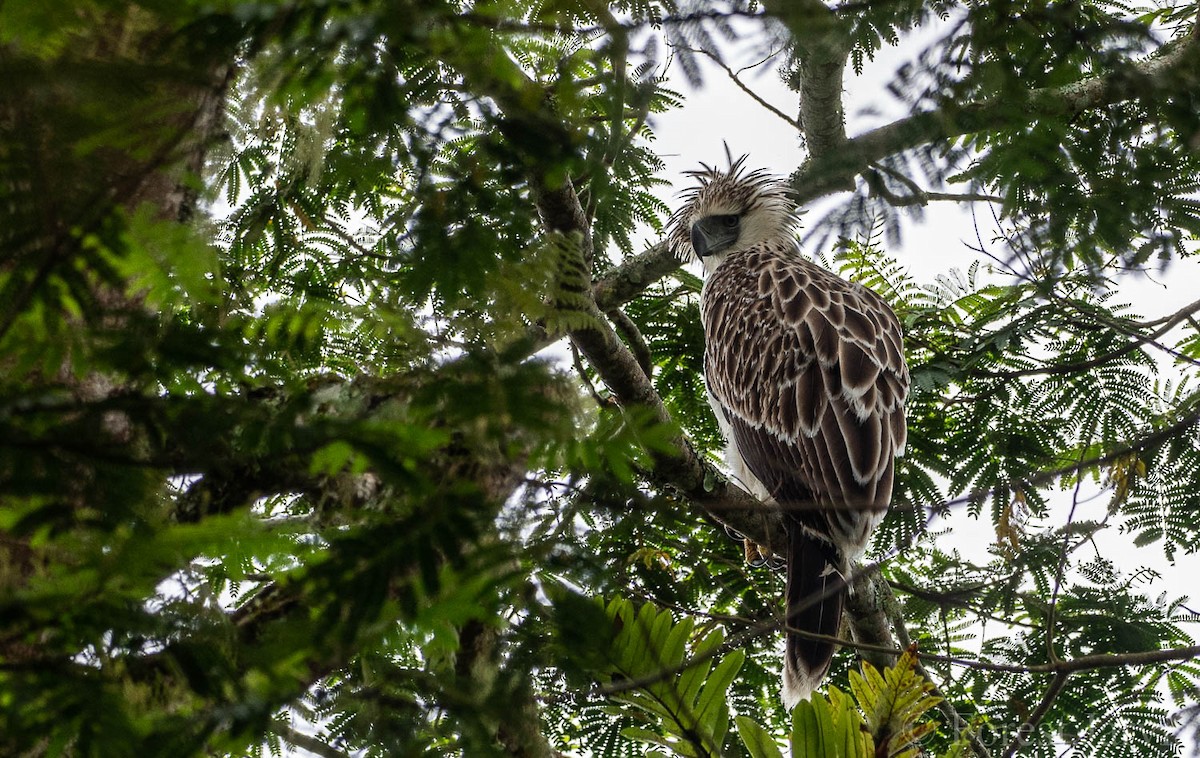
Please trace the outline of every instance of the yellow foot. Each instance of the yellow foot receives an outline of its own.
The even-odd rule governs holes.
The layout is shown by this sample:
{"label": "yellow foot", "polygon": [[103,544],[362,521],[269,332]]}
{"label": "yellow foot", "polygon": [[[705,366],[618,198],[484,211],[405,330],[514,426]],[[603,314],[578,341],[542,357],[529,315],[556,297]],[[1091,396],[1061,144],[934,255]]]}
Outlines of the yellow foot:
{"label": "yellow foot", "polygon": [[757,544],[748,539],[743,539],[745,558],[746,562],[752,566],[757,567],[767,564],[773,556],[773,552],[768,547]]}

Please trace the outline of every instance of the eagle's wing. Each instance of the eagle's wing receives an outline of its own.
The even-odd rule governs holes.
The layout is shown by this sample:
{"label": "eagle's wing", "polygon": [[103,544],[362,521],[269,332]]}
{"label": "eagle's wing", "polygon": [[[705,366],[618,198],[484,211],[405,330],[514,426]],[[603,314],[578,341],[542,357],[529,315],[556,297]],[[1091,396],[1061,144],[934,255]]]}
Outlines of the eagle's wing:
{"label": "eagle's wing", "polygon": [[[734,254],[706,280],[701,304],[706,334],[705,372],[708,388],[724,413],[736,450],[751,473],[791,516],[788,582],[788,626],[833,636],[838,632],[844,588],[840,574],[862,549],[890,502],[894,456],[903,451],[906,435],[904,405],[908,384],[899,323],[889,307],[876,294],[804,260],[796,250],[773,249],[766,243]],[[833,644],[788,636],[785,697],[791,701],[805,696],[823,675],[833,654]]]}

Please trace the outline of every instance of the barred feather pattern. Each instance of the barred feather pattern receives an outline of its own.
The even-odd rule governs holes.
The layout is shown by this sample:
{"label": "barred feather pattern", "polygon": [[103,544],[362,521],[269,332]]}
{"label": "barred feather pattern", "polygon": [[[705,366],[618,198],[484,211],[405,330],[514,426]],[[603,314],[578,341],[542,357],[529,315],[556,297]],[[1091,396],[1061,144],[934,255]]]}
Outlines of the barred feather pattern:
{"label": "barred feather pattern", "polygon": [[[821,509],[853,512],[885,510],[890,500],[890,481],[884,481],[895,456],[902,453],[906,438],[904,407],[909,378],[902,354],[900,326],[887,304],[870,290],[845,280],[802,258],[792,241],[770,241],[730,254],[705,283],[701,303],[706,336],[705,375],[708,387],[725,414],[772,441],[762,443],[796,449],[798,470],[790,468],[791,459],[759,461],[750,468],[776,498],[793,490],[812,498]],[[861,526],[846,531],[835,513],[829,536],[840,545],[865,549],[867,536]]]}
{"label": "barred feather pattern", "polygon": [[[704,259],[708,273],[702,293],[702,318],[705,331],[705,376],[710,398],[729,443],[727,455],[732,473],[754,494],[768,496],[787,511],[789,528],[787,627],[832,636],[838,635],[849,563],[863,551],[891,501],[894,458],[902,453],[907,439],[904,406],[909,384],[899,322],[885,301],[867,288],[845,280],[802,257],[794,236],[795,209],[787,202],[785,185],[761,172],[744,172],[741,158],[724,173],[705,167],[701,185],[677,215],[671,242],[681,254],[691,253],[688,226],[713,214],[738,214],[742,220],[740,235],[730,249]],[[789,707],[808,696],[826,673],[835,649],[831,643],[787,634],[783,697]]]}

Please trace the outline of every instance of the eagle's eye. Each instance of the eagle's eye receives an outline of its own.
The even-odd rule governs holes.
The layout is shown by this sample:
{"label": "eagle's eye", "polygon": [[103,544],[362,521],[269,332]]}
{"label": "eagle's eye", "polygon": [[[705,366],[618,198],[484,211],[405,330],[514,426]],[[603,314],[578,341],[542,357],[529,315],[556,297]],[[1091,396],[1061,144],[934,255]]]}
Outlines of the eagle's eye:
{"label": "eagle's eye", "polygon": [[716,216],[721,226],[732,229],[738,226],[739,222],[739,216],[734,214]]}

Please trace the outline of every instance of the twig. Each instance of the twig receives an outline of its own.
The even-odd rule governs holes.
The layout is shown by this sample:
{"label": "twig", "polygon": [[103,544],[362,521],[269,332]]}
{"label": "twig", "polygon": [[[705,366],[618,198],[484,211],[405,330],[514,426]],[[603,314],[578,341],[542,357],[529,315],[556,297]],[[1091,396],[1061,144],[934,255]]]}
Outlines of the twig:
{"label": "twig", "polygon": [[[1149,334],[1134,334],[1128,331],[1122,332],[1134,339],[1127,344],[1085,361],[1019,370],[1003,371],[976,371],[977,375],[998,378],[1018,378],[1027,376],[1072,374],[1102,365],[1131,352],[1148,343],[1152,344],[1159,338],[1200,311],[1200,300],[1196,300],[1183,307],[1170,316],[1155,320],[1162,325]],[[1114,323],[1110,322],[1109,327],[1116,327]]]}
{"label": "twig", "polygon": [[1028,741],[1027,736],[1033,733],[1047,713],[1056,699],[1063,689],[1070,674],[1069,672],[1059,672],[1054,677],[1034,711],[1030,715],[1026,722],[1019,726],[1013,738],[1003,754],[1003,758],[1012,758]]}
{"label": "twig", "polygon": [[[893,580],[889,580],[888,584],[893,588],[910,595],[941,606],[950,606],[957,607],[970,612],[977,617],[996,621],[1007,625],[1024,627],[1033,630],[1041,629],[1038,625],[1019,621],[994,615],[974,607],[966,601],[955,598],[949,593],[938,592],[915,587]],[[982,589],[985,585],[980,585],[968,589],[972,592]]]}
{"label": "twig", "polygon": [[[1003,488],[1011,488],[1015,486],[1039,486],[1051,482],[1060,477],[1110,463],[1132,452],[1136,452],[1171,438],[1200,422],[1200,409],[1182,416],[1179,421],[1139,439],[1128,441],[1112,448],[1109,452],[1083,461],[1056,469],[1045,471],[1023,479],[1013,479],[998,483],[996,486],[977,490],[942,502],[937,508],[937,512],[943,511],[951,507],[970,503],[993,494]],[[924,507],[911,505],[908,507]]]}
{"label": "twig", "polygon": [[[1046,647],[1048,659],[1052,662],[1057,661],[1058,657],[1054,647],[1054,636],[1057,611],[1057,602],[1061,588],[1070,551],[1068,547],[1070,539],[1070,527],[1074,520],[1075,513],[1079,503],[1079,496],[1084,478],[1081,476],[1076,479],[1071,505],[1063,529],[1063,533],[1058,564],[1056,570],[1052,593],[1048,609],[1045,632],[1046,636]],[[1095,432],[1095,424],[1086,436],[1089,444]],[[1086,450],[1089,445],[1081,445],[1081,450]]]}
{"label": "twig", "polygon": [[714,52],[701,48],[687,48],[692,52],[699,53],[709,58],[725,71],[729,78],[746,94],[762,107],[784,121],[797,130],[801,129],[800,121],[789,116],[767,101],[746,85],[734,71]]}
{"label": "twig", "polygon": [[[677,666],[665,669],[637,679],[627,679],[592,688],[588,694],[595,696],[607,696],[630,690],[643,688],[677,675],[692,667],[714,658],[731,650],[741,648],[757,637],[782,629],[806,638],[831,641],[862,649],[901,653],[891,647],[846,641],[834,636],[818,634],[788,627],[781,619],[772,618],[756,623],[746,630],[730,637],[721,645],[703,654],[693,656]],[[789,607],[789,612],[796,613],[819,603],[842,590],[844,585],[834,582],[819,592],[813,593]],[[877,572],[885,558],[852,571],[846,580],[848,584]]]}
{"label": "twig", "polygon": [[[524,33],[557,34],[587,36],[609,31],[610,25],[605,23],[588,26],[578,27],[567,24],[529,21],[518,21],[475,12],[448,14],[442,21],[465,23],[505,32]],[[684,26],[705,21],[735,18],[764,19],[767,15],[760,12],[730,9],[723,10],[700,11],[666,16],[654,21],[646,20],[618,21],[617,26],[626,31],[636,31],[652,25],[671,26]]]}
{"label": "twig", "polygon": [[[864,174],[870,188],[892,205],[898,207],[916,205],[925,206],[931,201],[977,202],[1003,203],[1003,198],[997,196],[980,193],[948,193],[924,190],[911,179],[900,172],[878,163],[871,163],[872,169]],[[880,172],[884,173],[905,185],[910,195],[898,195],[892,191],[878,174]]]}

